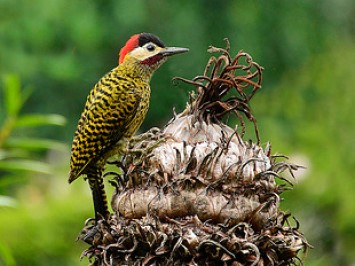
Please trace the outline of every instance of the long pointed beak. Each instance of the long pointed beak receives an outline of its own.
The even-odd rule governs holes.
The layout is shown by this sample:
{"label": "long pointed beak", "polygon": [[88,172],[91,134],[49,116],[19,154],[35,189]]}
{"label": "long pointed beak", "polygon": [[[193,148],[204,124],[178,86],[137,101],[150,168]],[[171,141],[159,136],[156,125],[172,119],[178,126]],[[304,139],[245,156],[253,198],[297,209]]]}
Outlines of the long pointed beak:
{"label": "long pointed beak", "polygon": [[167,48],[163,48],[159,53],[160,55],[165,56],[169,56],[182,53],[188,52],[189,50],[188,48],[172,47],[165,47]]}

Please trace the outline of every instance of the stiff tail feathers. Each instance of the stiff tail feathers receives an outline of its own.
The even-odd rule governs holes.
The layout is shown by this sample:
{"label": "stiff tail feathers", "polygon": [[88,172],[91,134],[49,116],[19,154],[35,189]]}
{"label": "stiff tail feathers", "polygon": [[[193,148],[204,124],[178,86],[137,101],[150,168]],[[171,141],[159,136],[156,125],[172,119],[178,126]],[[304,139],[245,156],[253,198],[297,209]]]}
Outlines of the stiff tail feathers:
{"label": "stiff tail feathers", "polygon": [[110,213],[108,209],[108,204],[102,176],[102,171],[101,171],[97,169],[93,169],[87,173],[87,177],[92,193],[94,205],[95,215],[95,219],[98,220],[103,218],[106,219],[108,218]]}

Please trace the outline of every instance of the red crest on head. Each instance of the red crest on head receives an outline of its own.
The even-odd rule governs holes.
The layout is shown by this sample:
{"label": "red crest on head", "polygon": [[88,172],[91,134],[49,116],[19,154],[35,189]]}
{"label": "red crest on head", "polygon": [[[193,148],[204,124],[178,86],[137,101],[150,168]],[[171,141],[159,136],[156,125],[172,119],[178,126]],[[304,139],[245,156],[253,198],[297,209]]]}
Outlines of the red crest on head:
{"label": "red crest on head", "polygon": [[123,48],[121,48],[119,55],[119,64],[121,64],[123,62],[126,55],[128,53],[134,49],[135,48],[139,46],[139,38],[140,34],[135,34],[137,35],[134,35],[128,40]]}

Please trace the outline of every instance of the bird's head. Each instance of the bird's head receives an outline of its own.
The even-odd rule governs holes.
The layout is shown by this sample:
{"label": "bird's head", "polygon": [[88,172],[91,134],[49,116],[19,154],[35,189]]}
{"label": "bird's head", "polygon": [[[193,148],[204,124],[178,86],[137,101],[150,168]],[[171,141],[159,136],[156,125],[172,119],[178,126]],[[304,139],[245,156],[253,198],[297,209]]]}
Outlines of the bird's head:
{"label": "bird's head", "polygon": [[177,54],[186,52],[190,49],[185,48],[173,47],[165,47],[164,43],[156,36],[152,34],[148,33],[141,33],[132,36],[127,42],[124,47],[120,50],[119,59],[119,65],[123,64],[130,63],[138,64],[145,68],[148,68],[153,70],[157,69],[160,65],[166,61],[167,57]]}

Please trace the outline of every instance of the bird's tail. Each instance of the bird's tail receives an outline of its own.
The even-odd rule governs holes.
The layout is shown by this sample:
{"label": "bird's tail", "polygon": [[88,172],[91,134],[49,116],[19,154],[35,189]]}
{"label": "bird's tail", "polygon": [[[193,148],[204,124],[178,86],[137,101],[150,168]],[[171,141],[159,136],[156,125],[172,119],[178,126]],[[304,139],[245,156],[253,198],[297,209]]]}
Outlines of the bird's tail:
{"label": "bird's tail", "polygon": [[105,192],[103,180],[102,175],[102,171],[98,169],[93,169],[87,173],[87,177],[92,193],[94,205],[95,215],[95,219],[98,220],[103,218],[106,219],[108,218],[110,213],[108,209],[107,197]]}

